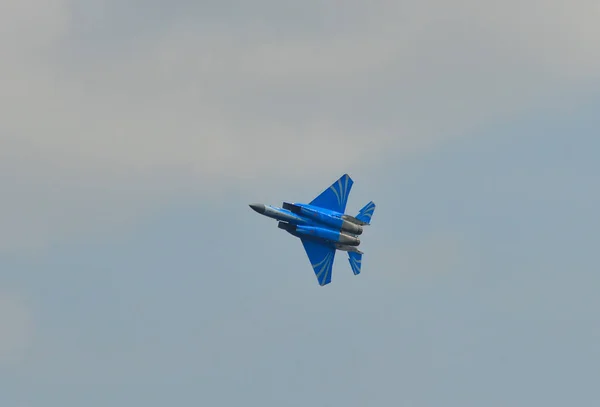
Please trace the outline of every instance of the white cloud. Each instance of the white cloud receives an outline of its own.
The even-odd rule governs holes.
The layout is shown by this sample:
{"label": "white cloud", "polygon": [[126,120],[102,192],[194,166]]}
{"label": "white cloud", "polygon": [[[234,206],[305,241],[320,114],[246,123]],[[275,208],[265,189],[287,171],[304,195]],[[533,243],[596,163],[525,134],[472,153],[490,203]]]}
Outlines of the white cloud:
{"label": "white cloud", "polygon": [[[233,181],[261,176],[312,177],[324,173],[337,173],[388,154],[405,154],[437,145],[494,119],[547,103],[548,95],[554,97],[597,78],[600,66],[600,50],[594,40],[599,37],[597,2],[519,1],[501,3],[384,1],[362,3],[307,1],[297,10],[288,10],[279,2],[238,3],[239,14],[233,14],[210,2],[191,4],[183,0],[169,5],[180,12],[113,1],[9,1],[0,5],[0,59],[0,107],[3,113],[0,137],[1,166],[8,179],[17,180],[0,184],[9,200],[0,204],[0,226],[11,233],[1,235],[0,248],[28,246],[39,237],[41,243],[96,223],[89,215],[100,208],[118,219],[130,219],[141,200],[152,201],[178,184],[191,191],[215,180]],[[133,203],[123,210],[122,201]]]}

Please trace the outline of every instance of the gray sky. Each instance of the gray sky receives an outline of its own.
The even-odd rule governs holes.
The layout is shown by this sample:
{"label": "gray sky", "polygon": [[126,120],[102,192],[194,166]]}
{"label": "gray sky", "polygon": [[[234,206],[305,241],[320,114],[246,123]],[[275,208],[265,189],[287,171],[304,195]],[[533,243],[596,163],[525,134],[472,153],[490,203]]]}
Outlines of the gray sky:
{"label": "gray sky", "polygon": [[[300,4],[271,1],[240,2],[76,1],[6,0],[0,4],[0,191],[0,406],[161,406],[167,404],[296,406],[344,405],[469,406],[594,405],[600,401],[596,388],[600,370],[597,232],[600,83],[600,5],[585,1],[426,2],[406,1],[345,2],[308,0]],[[332,285],[319,287],[300,243],[248,208],[250,202],[309,201],[345,171],[356,181],[347,208],[353,214],[372,198],[378,206],[364,239],[364,273],[354,277],[343,253],[336,258]]]}

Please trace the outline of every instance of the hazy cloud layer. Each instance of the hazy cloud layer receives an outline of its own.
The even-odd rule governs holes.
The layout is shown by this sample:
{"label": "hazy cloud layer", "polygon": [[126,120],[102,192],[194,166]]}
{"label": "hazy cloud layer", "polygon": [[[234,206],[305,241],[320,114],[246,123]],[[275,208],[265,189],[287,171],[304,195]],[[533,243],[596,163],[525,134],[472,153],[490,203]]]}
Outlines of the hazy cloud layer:
{"label": "hazy cloud layer", "polygon": [[0,225],[12,235],[0,234],[0,248],[28,246],[100,223],[94,214],[102,210],[117,225],[156,198],[170,194],[175,184],[186,190],[199,190],[212,180],[248,179],[263,175],[308,178],[323,174],[335,174],[390,154],[401,155],[435,146],[494,120],[548,103],[548,98],[563,101],[599,77],[600,50],[597,46],[599,5],[582,0],[573,2],[539,1],[488,3],[467,1],[430,3],[377,1],[366,3],[311,0],[292,7],[275,1],[233,2],[153,2],[8,0],[0,6],[1,42],[0,97],[3,119],[0,125],[0,151],[3,195],[12,197],[0,205]]}
{"label": "hazy cloud layer", "polygon": [[31,316],[27,307],[20,297],[12,293],[4,291],[0,291],[0,365],[17,361],[24,356],[24,352],[28,347],[30,343],[32,332],[32,325]]}

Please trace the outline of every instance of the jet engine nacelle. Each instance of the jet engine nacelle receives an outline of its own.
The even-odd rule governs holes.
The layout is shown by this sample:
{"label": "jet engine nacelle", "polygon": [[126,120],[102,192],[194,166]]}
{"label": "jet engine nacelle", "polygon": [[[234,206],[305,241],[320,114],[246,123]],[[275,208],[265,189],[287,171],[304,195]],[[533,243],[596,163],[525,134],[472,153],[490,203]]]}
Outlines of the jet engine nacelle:
{"label": "jet engine nacelle", "polygon": [[359,235],[362,234],[363,230],[362,226],[358,225],[342,219],[342,223],[341,230],[346,231],[355,235]]}
{"label": "jet engine nacelle", "polygon": [[339,243],[343,245],[352,246],[357,246],[360,244],[360,240],[354,236],[330,229],[317,227],[307,226],[296,226],[295,233],[302,236],[317,238],[327,240],[333,242]]}
{"label": "jet engine nacelle", "polygon": [[362,234],[363,230],[362,226],[341,218],[304,206],[300,206],[288,203],[284,203],[283,208],[295,213],[305,216],[320,223],[331,227],[338,228],[343,231],[345,231],[354,235],[358,235]]}

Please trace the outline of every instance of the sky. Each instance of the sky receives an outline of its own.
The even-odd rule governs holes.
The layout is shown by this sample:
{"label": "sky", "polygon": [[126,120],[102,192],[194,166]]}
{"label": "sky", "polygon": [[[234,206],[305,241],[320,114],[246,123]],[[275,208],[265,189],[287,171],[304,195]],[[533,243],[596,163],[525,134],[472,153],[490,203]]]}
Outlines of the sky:
{"label": "sky", "polygon": [[[600,6],[593,1],[440,1],[230,1],[3,0],[0,9],[0,405],[8,407],[209,405],[312,406],[532,406],[596,405],[600,402],[599,232],[600,66]],[[343,252],[336,256],[331,284],[320,288],[300,242],[248,208],[254,202],[309,201],[345,172],[355,180],[346,211],[353,215],[371,199],[378,207],[362,238],[363,272],[354,277]]]}

